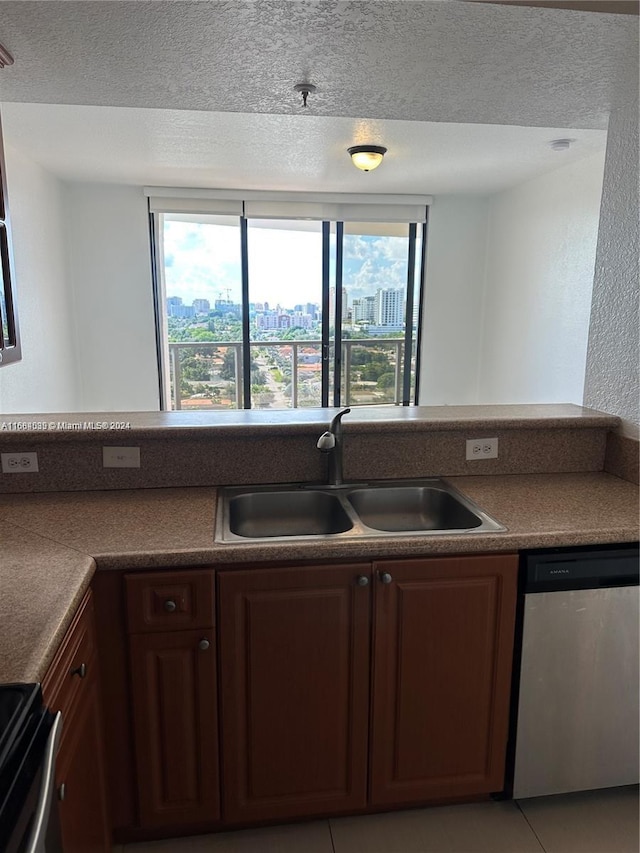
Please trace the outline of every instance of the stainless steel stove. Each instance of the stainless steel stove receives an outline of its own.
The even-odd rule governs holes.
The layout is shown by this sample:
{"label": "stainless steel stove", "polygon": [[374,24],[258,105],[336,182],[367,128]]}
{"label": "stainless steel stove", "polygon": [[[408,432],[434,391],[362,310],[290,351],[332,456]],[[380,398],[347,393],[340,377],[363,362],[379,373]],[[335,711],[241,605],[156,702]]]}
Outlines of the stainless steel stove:
{"label": "stainless steel stove", "polygon": [[8,853],[59,853],[62,849],[56,810],[51,808],[54,786],[55,760],[62,727],[62,715],[49,712],[43,704],[40,684],[0,684],[0,852]]}

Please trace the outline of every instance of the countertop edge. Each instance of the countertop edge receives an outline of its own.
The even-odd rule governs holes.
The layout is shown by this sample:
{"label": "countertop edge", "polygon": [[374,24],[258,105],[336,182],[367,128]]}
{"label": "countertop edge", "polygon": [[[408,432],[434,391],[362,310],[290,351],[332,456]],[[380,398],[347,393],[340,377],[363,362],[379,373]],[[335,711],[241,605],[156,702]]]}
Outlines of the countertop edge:
{"label": "countertop edge", "polygon": [[[216,413],[190,412],[150,413],[150,419],[166,417],[176,423],[142,423],[143,413],[80,413],[44,415],[4,415],[0,421],[0,444],[28,443],[89,442],[104,443],[105,439],[150,440],[182,439],[205,440],[215,437],[259,437],[277,432],[281,436],[311,434],[324,429],[337,408],[294,410],[303,414],[271,413],[267,410]],[[364,434],[373,433],[455,431],[476,426],[476,430],[555,429],[615,429],[621,424],[620,417],[570,404],[562,405],[549,404],[549,414],[542,414],[543,404],[530,407],[536,412],[529,415],[509,413],[508,409],[522,409],[526,406],[477,407],[483,411],[472,412],[473,407],[373,407],[368,411],[353,411],[344,422],[345,431]],[[551,411],[561,408],[574,409],[563,413]],[[470,410],[456,415],[455,409]],[[25,428],[38,423],[38,428]]]}

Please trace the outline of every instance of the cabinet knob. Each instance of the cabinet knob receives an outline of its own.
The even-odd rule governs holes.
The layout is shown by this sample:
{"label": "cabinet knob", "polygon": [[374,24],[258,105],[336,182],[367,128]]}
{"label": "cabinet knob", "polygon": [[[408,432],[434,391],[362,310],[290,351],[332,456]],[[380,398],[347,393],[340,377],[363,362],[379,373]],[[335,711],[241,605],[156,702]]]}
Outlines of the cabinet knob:
{"label": "cabinet knob", "polygon": [[210,647],[210,643],[208,639],[204,638],[199,641],[198,646],[199,650],[205,651],[209,649]]}
{"label": "cabinet knob", "polygon": [[66,794],[66,785],[65,783],[61,783],[59,787],[57,792],[58,800],[62,802],[63,801],[65,800]]}
{"label": "cabinet knob", "polygon": [[177,606],[176,601],[169,599],[164,601],[164,607],[165,611],[170,612],[175,612],[177,608]]}
{"label": "cabinet knob", "polygon": [[81,679],[85,678],[87,673],[87,667],[85,663],[81,663],[78,667],[70,670],[70,674],[73,676],[77,675]]}
{"label": "cabinet knob", "polygon": [[365,587],[369,585],[369,580],[368,576],[364,575],[358,576],[357,583],[360,587]]}
{"label": "cabinet knob", "polygon": [[382,572],[379,576],[382,583],[386,585],[392,583],[393,579],[391,574],[387,572]]}

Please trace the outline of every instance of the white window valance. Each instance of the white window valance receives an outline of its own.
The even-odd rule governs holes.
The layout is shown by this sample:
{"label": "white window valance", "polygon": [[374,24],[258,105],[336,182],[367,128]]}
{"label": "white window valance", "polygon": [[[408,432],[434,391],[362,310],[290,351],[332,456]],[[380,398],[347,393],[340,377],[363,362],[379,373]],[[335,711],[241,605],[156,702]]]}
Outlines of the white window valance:
{"label": "white window valance", "polygon": [[432,203],[432,196],[362,194],[271,192],[145,187],[144,192],[148,198],[150,211],[156,213],[175,213],[244,216],[248,218],[296,219],[353,222],[426,222],[427,207]]}

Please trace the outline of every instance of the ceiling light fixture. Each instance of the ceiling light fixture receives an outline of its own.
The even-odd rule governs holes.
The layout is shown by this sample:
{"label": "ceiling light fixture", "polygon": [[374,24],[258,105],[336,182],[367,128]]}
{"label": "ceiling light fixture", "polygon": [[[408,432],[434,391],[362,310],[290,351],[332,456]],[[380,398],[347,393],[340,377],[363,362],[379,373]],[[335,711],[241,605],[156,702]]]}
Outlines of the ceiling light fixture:
{"label": "ceiling light fixture", "polygon": [[386,147],[375,145],[357,145],[349,148],[348,152],[351,157],[353,164],[359,169],[367,172],[376,169],[382,162],[383,158],[387,151]]}
{"label": "ceiling light fixture", "polygon": [[549,143],[552,150],[557,151],[564,151],[569,149],[571,145],[575,140],[570,138],[561,138],[553,140]]}
{"label": "ceiling light fixture", "polygon": [[307,100],[309,95],[313,94],[317,91],[317,87],[315,85],[308,83],[299,83],[294,86],[294,91],[299,92],[302,96],[302,106],[307,108]]}

